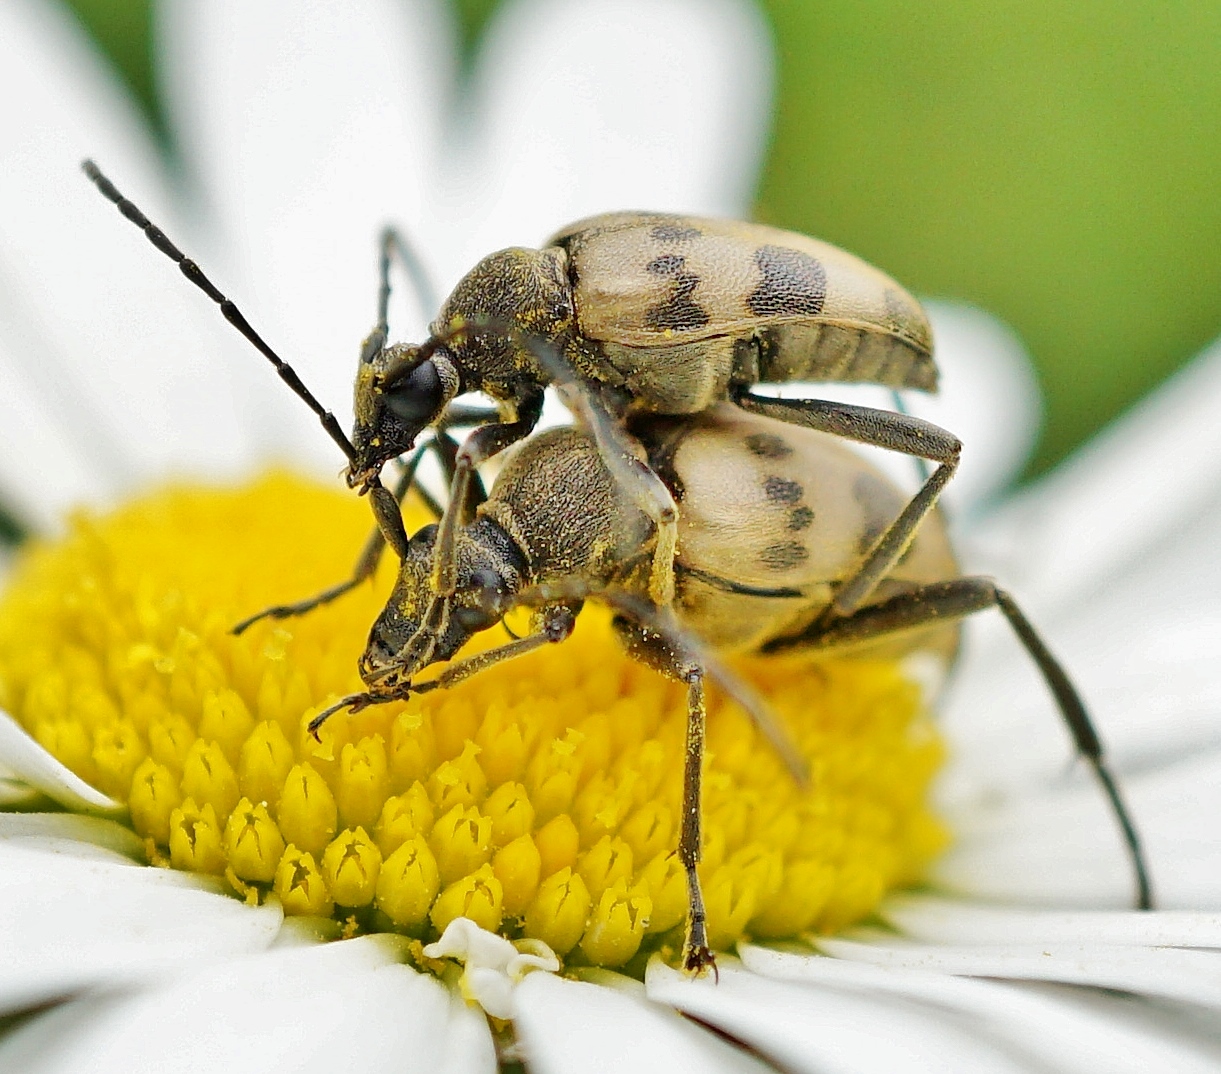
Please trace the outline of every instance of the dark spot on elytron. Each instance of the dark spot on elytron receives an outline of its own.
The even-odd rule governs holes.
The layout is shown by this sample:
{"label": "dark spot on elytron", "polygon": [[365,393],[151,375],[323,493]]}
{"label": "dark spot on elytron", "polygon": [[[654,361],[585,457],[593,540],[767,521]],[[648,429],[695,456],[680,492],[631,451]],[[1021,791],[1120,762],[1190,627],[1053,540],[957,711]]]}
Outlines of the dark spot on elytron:
{"label": "dark spot on elytron", "polygon": [[745,439],[745,444],[750,452],[759,457],[769,459],[781,459],[791,455],[793,450],[782,437],[774,434],[761,433],[748,435]]}
{"label": "dark spot on elytron", "polygon": [[760,561],[768,570],[779,571],[791,569],[808,559],[809,551],[804,545],[796,541],[776,543],[763,549],[760,555]]}
{"label": "dark spot on elytron", "polygon": [[677,254],[665,254],[655,258],[646,265],[646,271],[652,275],[666,277],[674,277],[680,274],[685,264],[685,258]]}
{"label": "dark spot on elytron", "polygon": [[793,532],[798,532],[807,529],[813,523],[815,516],[813,510],[804,504],[796,507],[789,514],[787,529]]}
{"label": "dark spot on elytron", "polygon": [[650,232],[652,238],[661,242],[687,242],[699,237],[703,234],[697,227],[676,222],[668,222],[655,225]]}
{"label": "dark spot on elytron", "polygon": [[782,478],[777,476],[768,476],[764,482],[765,495],[769,501],[796,506],[801,500],[803,495],[803,489],[799,482]]}
{"label": "dark spot on elytron", "polygon": [[646,265],[646,271],[652,275],[669,278],[673,281],[669,296],[646,312],[645,323],[648,327],[661,330],[687,331],[704,327],[709,323],[709,314],[690,297],[700,282],[696,274],[685,270],[685,258],[674,253],[656,257]]}
{"label": "dark spot on elytron", "polygon": [[747,299],[747,304],[752,313],[760,317],[801,315],[815,316],[822,312],[826,297],[827,281],[825,269],[817,259],[801,251],[776,245],[765,245],[755,251],[755,261],[762,275],[760,282]]}

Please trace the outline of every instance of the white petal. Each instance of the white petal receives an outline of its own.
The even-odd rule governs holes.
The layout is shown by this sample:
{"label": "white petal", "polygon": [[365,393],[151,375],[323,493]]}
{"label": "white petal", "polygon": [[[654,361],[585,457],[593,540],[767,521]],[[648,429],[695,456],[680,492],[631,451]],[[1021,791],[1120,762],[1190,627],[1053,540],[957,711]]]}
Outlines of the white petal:
{"label": "white petal", "polygon": [[[80,159],[91,154],[173,234],[152,141],[143,133],[136,110],[68,15],[53,5],[15,0],[0,11],[0,87],[11,106],[0,111],[0,202],[10,207],[0,220],[0,362],[9,366],[0,384],[23,383],[27,398],[41,399],[42,410],[26,409],[19,423],[3,426],[2,437],[39,430],[30,443],[52,449],[45,460],[29,454],[30,445],[7,442],[0,451],[11,490],[21,496],[19,506],[34,522],[47,523],[75,498],[103,499],[134,477],[164,472],[165,466],[196,467],[234,461],[241,452],[223,364],[211,350],[212,322],[169,263],[106,203],[80,172]],[[74,469],[43,474],[41,466],[67,465],[71,457]]]}
{"label": "white petal", "polygon": [[[1221,746],[1221,728],[1215,716],[1221,703],[1221,679],[1216,672],[1216,643],[1221,634],[1221,595],[1204,582],[1193,595],[1177,599],[1171,587],[1150,576],[1146,584],[1120,598],[1119,588],[1135,589],[1135,579],[1117,580],[1114,593],[1093,598],[1074,613],[1073,620],[1048,628],[1036,623],[1084,698],[1110,757],[1121,772],[1163,765]],[[1019,787],[1057,779],[1071,757],[1071,742],[1046,687],[1000,613],[991,612],[974,623],[967,637],[966,659],[953,681],[942,726],[955,745],[956,764],[953,778],[976,784],[985,779],[994,787]],[[1178,586],[1186,590],[1197,577],[1185,561]]]}
{"label": "white petal", "polygon": [[[931,870],[939,884],[972,897],[1085,906],[1130,907],[1132,884],[1130,867],[1121,849],[1115,823],[1096,788],[1088,784],[1055,793],[1048,790],[999,805],[959,803],[950,820],[958,838],[948,853]],[[1216,881],[1221,867],[1221,833],[1213,820],[1221,810],[1221,753],[1212,754],[1127,779],[1128,803],[1145,845],[1156,905],[1166,909],[1221,909],[1221,889]]]}
{"label": "white petal", "polygon": [[1084,942],[1092,944],[1221,948],[1221,913],[1164,912],[1070,912],[1009,907],[918,895],[902,895],[889,898],[880,911],[881,916],[907,936],[921,941],[963,944],[1046,943]]}
{"label": "white petal", "polygon": [[1104,1069],[1110,1074],[1143,1074],[1149,1070],[1214,1071],[1220,1054],[1212,1033],[1187,1033],[1163,1007],[1150,1018],[1140,1018],[1135,1002],[1093,1004],[1082,999],[1089,994],[1079,989],[1048,992],[1046,987],[958,977],[945,974],[857,963],[825,957],[784,953],[744,944],[740,949],[744,964],[752,971],[770,977],[857,989],[874,994],[896,994],[939,1006],[961,1018],[971,1018],[1008,1042],[1015,1051],[1028,1053],[1029,1067],[1091,1074]]}
{"label": "white petal", "polygon": [[516,991],[516,1031],[530,1070],[539,1074],[597,1074],[622,1071],[670,1073],[676,1072],[760,1072],[767,1068],[747,1054],[734,1049],[676,1016],[674,1012],[646,1001],[642,994],[565,979],[537,972],[527,977]]}
{"label": "white petal", "polygon": [[19,844],[22,849],[39,849],[81,854],[95,847],[104,851],[107,857],[114,854],[138,862],[144,862],[144,843],[131,829],[113,820],[74,813],[0,813],[0,841]]}
{"label": "white petal", "polygon": [[[1000,511],[980,537],[993,543],[995,562],[1011,564],[1004,572],[1039,613],[1081,601],[1124,570],[1139,569],[1141,557],[1190,520],[1221,491],[1221,425],[1215,418],[1221,398],[1221,345],[1215,345],[1099,435],[1050,475]],[[1020,561],[1031,568],[1017,576]]]}
{"label": "white petal", "polygon": [[437,1074],[495,1074],[499,1070],[495,1046],[489,1031],[486,1018],[481,1011],[467,1004],[458,995],[450,995],[449,1019],[443,1033],[443,1046],[444,1056],[440,1062]]}
{"label": "white petal", "polygon": [[957,435],[964,444],[961,465],[946,493],[945,503],[956,521],[962,513],[972,513],[1004,489],[1022,467],[1036,441],[1042,418],[1042,396],[1029,354],[1014,331],[987,312],[963,304],[933,301],[925,303],[933,327],[936,359],[941,372],[941,389],[935,397],[912,391],[905,399],[910,412],[942,426]]}
{"label": "white petal", "polygon": [[[42,329],[29,324],[30,311],[21,303],[19,288],[6,266],[0,263],[0,373],[0,433],[4,446],[0,453],[0,502],[28,528],[47,529],[55,525],[64,506],[86,499],[95,483],[103,480],[91,469],[81,445],[59,425],[53,402],[28,379],[21,356],[33,356],[38,368],[70,367],[70,363],[54,356],[47,362],[37,357],[44,345]],[[94,440],[104,462],[109,432]],[[124,461],[111,467],[117,483],[117,475],[127,467]]]}
{"label": "white petal", "polygon": [[[349,425],[352,378],[361,340],[373,326],[376,309],[377,234],[383,223],[398,222],[414,238],[430,212],[424,201],[425,176],[433,169],[454,59],[449,26],[442,6],[429,0],[283,4],[270,0],[234,0],[205,4],[175,0],[162,6],[160,25],[161,72],[179,140],[228,247],[230,270],[242,281],[231,296],[283,358],[293,364],[317,397]],[[343,462],[299,400],[294,400],[252,349],[245,358],[259,380],[265,444],[301,452],[331,474]]]}
{"label": "white petal", "polygon": [[489,29],[476,71],[471,156],[449,174],[449,219],[481,221],[470,238],[480,245],[456,250],[468,263],[446,262],[451,275],[484,253],[510,244],[535,245],[555,228],[592,213],[635,208],[740,216],[748,210],[768,129],[772,70],[770,36],[755,6],[729,0],[520,0],[500,7]]}
{"label": "white petal", "polygon": [[507,939],[482,928],[469,919],[457,918],[448,925],[439,939],[424,948],[425,957],[436,959],[451,958],[461,963],[464,968],[459,983],[462,995],[493,1017],[506,1020],[512,1018],[514,1011],[513,997],[518,983],[528,974],[540,970],[552,973],[559,971],[560,961],[547,945],[539,941],[518,941],[535,949],[526,954]]}
{"label": "white petal", "polygon": [[755,975],[725,959],[718,981],[707,978],[694,980],[656,960],[650,964],[645,981],[652,999],[669,1004],[751,1047],[786,1070],[827,1074],[877,1072],[940,1071],[987,1072],[1025,1069],[1006,1048],[929,1004],[908,997],[879,995],[808,984],[789,984]]}
{"label": "white petal", "polygon": [[21,781],[0,776],[0,809],[17,809],[30,808],[36,805],[40,796],[38,792]]}
{"label": "white petal", "polygon": [[[9,1069],[100,1072],[141,1070],[278,1072],[283,1070],[327,1072],[434,1071],[447,1059],[446,1031],[451,1017],[450,997],[438,981],[393,963],[396,947],[377,936],[343,943],[278,951],[207,968],[150,991],[68,1005],[24,1026],[0,1045],[0,1065]],[[78,1007],[90,1008],[83,1018]]]}
{"label": "white petal", "polygon": [[9,1011],[35,1005],[96,984],[137,980],[179,969],[191,962],[265,948],[275,936],[283,917],[277,905],[252,909],[234,899],[203,889],[200,880],[187,874],[138,866],[95,848],[91,857],[31,849],[19,841],[0,841],[0,947],[6,954],[0,962],[0,1009]]}
{"label": "white petal", "polygon": [[815,942],[819,949],[837,958],[853,959],[879,965],[976,976],[1062,982],[1114,989],[1221,1008],[1221,955],[1206,951],[1083,944],[1055,944],[957,947],[896,941],[884,934],[870,935],[862,931],[867,940],[820,938]]}
{"label": "white petal", "polygon": [[123,805],[98,791],[73,773],[52,756],[6,713],[0,710],[0,759],[11,773],[67,808],[96,812],[118,813],[123,811]]}

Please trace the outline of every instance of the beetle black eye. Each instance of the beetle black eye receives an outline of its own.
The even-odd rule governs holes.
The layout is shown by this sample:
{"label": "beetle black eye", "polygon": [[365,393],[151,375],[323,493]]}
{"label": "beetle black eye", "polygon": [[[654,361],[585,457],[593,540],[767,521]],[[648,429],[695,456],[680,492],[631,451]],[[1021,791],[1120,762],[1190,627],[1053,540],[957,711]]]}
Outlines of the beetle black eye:
{"label": "beetle black eye", "polygon": [[435,420],[444,404],[442,382],[432,358],[422,363],[405,378],[393,384],[385,393],[385,402],[390,411],[403,422],[415,428],[421,428]]}
{"label": "beetle black eye", "polygon": [[485,608],[460,606],[453,610],[453,616],[455,620],[463,630],[469,633],[475,633],[489,628],[497,622],[499,617],[495,612]]}
{"label": "beetle black eye", "polygon": [[487,568],[479,568],[472,572],[468,585],[477,592],[477,605],[498,618],[505,614],[507,599],[507,588],[504,579],[494,570]]}

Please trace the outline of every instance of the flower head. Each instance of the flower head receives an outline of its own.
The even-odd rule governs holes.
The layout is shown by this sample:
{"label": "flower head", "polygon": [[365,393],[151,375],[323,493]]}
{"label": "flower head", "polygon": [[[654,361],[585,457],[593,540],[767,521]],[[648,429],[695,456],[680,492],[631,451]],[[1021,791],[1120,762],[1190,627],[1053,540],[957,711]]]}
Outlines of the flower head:
{"label": "flower head", "polygon": [[[1131,788],[1165,913],[1029,908],[1123,906],[1130,881],[1106,811],[1088,780],[1064,781],[1050,716],[1008,638],[974,632],[948,719],[954,753],[943,799],[957,842],[922,893],[885,900],[873,928],[781,946],[746,943],[720,962],[720,980],[692,981],[654,960],[638,980],[609,970],[630,938],[660,922],[665,888],[637,891],[636,857],[658,862],[664,802],[650,813],[634,789],[656,772],[643,744],[606,780],[572,778],[596,754],[634,748],[615,734],[654,718],[614,692],[625,684],[660,701],[670,689],[630,668],[599,666],[581,677],[557,658],[541,674],[580,681],[581,726],[489,678],[475,702],[432,719],[439,698],[353,717],[311,745],[299,718],[351,675],[372,594],[242,644],[226,639],[233,616],[335,579],[298,576],[283,525],[271,525],[262,578],[207,566],[212,614],[134,584],[112,605],[88,584],[140,573],[114,559],[103,531],[125,518],[152,539],[149,515],[197,511],[202,498],[146,500],[109,522],[79,515],[63,546],[72,555],[32,552],[10,597],[43,615],[28,638],[9,630],[3,699],[95,783],[73,776],[12,722],[0,722],[0,797],[17,810],[64,802],[78,813],[0,812],[0,1001],[17,1015],[0,1040],[0,1064],[23,1069],[402,1067],[405,1062],[480,1071],[517,1057],[539,1070],[707,1068],[1212,1069],[1218,1059],[1207,1013],[1217,1008],[1216,838],[1207,819],[1219,784],[1215,707],[1216,359],[1203,362],[1099,446],[984,524],[988,547],[1080,677]],[[50,9],[19,1],[0,9],[1,69],[26,107],[4,110],[4,203],[22,208],[0,221],[0,414],[0,480],[36,522],[164,469],[231,470],[270,444],[334,471],[339,461],[245,349],[134,234],[123,235],[74,170],[93,152],[225,281],[324,399],[347,398],[346,355],[372,321],[373,236],[390,204],[432,254],[440,283],[504,242],[533,242],[570,217],[623,205],[740,212],[762,126],[747,113],[764,99],[748,43],[756,21],[731,3],[536,4],[510,9],[477,67],[470,111],[460,114],[440,17],[427,6],[346,5],[341,19],[244,2],[240,23],[219,6],[165,5],[172,106],[203,209],[225,222],[214,250],[175,217],[124,104]],[[335,547],[359,544],[361,506],[275,478],[259,494],[290,526],[331,525]],[[948,425],[984,455],[1015,412],[1015,390],[989,376]],[[965,337],[968,370],[1006,365],[991,321],[952,309],[938,315],[948,382]],[[777,870],[756,846],[726,883],[726,902],[763,938]],[[710,772],[767,772],[775,762],[727,711]],[[719,865],[731,859],[732,833],[772,827],[785,841],[787,817],[726,797]],[[583,884],[589,908],[567,937],[529,935],[547,871],[555,880],[535,921],[556,930]],[[162,539],[143,554],[150,569],[190,569],[187,543]],[[573,829],[541,835],[567,784]],[[534,733],[554,767],[533,773],[518,749]],[[513,941],[478,930],[497,914],[523,922]],[[374,925],[381,914],[398,930],[317,944]],[[796,874],[794,897],[818,891],[818,876]],[[177,855],[196,874],[144,866]],[[591,711],[591,690],[616,712],[614,723]],[[123,796],[133,827],[105,818]],[[95,685],[124,683],[123,709]],[[1005,468],[980,467],[980,488]]]}

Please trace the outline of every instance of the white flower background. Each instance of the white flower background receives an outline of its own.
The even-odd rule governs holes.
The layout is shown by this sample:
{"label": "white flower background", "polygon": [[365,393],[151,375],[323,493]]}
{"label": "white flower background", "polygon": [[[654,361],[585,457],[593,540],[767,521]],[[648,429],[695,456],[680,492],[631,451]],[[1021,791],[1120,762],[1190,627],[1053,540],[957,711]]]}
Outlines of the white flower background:
{"label": "white flower background", "polygon": [[[51,530],[74,502],[110,503],[125,490],[170,473],[235,474],[276,456],[333,475],[343,460],[268,367],[78,173],[88,154],[189,252],[345,422],[356,350],[374,315],[376,231],[388,219],[407,229],[444,289],[482,254],[508,244],[536,244],[557,226],[590,212],[634,206],[744,216],[765,144],[772,72],[766,25],[743,0],[519,0],[495,18],[468,85],[459,85],[454,30],[438,1],[277,4],[267,0],[164,1],[158,10],[161,75],[183,168],[169,174],[132,105],[60,9],[38,0],[5,0],[0,22],[0,492],[34,527]],[[1011,587],[1069,666],[1090,702],[1146,840],[1160,910],[1129,912],[1131,881],[1113,822],[1087,772],[1067,766],[1067,741],[1043,688],[997,615],[976,622],[944,712],[955,755],[941,792],[958,839],[924,894],[895,897],[883,909],[891,930],[864,930],[784,951],[749,945],[721,961],[721,981],[691,981],[657,963],[642,986],[607,973],[576,982],[538,971],[517,981],[488,959],[530,1070],[1059,1071],[1221,1070],[1221,681],[1216,650],[1221,639],[1221,348],[1206,354],[1048,478],[997,506],[994,498],[1023,459],[1037,423],[1037,394],[1019,342],[985,313],[933,304],[946,392],[913,407],[963,436],[968,456],[951,498],[970,568],[992,570]],[[404,964],[395,942],[379,937],[320,946],[284,922],[274,905],[251,910],[191,877],[141,867],[138,840],[105,817],[0,812],[0,1015],[0,1070],[492,1070],[497,1060],[483,1014]],[[69,805],[105,802],[65,774],[6,719],[0,722],[0,800],[19,808],[36,787]],[[395,334],[418,339],[430,312],[400,294],[395,305]]]}

